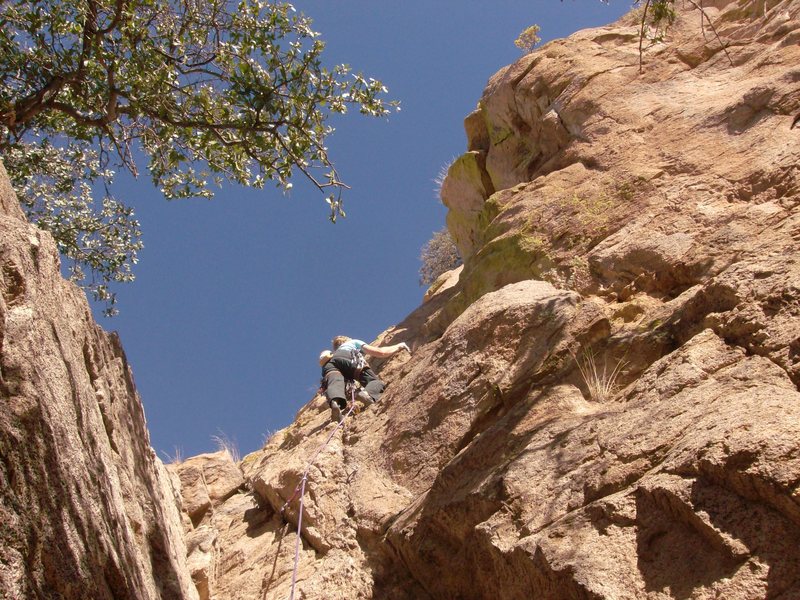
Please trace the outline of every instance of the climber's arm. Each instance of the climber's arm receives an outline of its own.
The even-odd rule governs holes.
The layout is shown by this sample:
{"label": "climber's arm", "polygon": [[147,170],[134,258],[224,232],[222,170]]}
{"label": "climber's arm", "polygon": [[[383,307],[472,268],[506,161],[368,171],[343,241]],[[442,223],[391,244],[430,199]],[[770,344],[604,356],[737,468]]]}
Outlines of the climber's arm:
{"label": "climber's arm", "polygon": [[385,358],[391,356],[403,350],[406,350],[410,352],[409,348],[406,343],[395,344],[395,345],[379,347],[366,344],[362,345],[362,350],[367,354],[379,358]]}

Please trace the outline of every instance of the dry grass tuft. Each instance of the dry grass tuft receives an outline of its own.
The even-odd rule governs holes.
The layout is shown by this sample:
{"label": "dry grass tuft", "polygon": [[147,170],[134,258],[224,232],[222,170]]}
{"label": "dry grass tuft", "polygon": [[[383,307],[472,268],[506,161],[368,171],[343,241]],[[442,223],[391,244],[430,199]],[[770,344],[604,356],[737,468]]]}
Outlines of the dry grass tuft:
{"label": "dry grass tuft", "polygon": [[162,451],[162,453],[165,457],[165,464],[176,465],[180,465],[184,460],[182,453],[182,449],[175,445],[173,455],[169,455],[166,451]]}
{"label": "dry grass tuft", "polygon": [[592,350],[586,349],[579,358],[573,355],[589,394],[591,400],[597,402],[604,402],[612,398],[620,388],[618,379],[626,363],[623,359],[618,360],[613,368],[609,368],[607,360],[603,360],[602,368],[598,364],[597,357]]}
{"label": "dry grass tuft", "polygon": [[218,452],[223,452],[235,463],[240,462],[241,458],[239,450],[235,440],[231,440],[224,432],[220,431],[218,435],[213,435],[211,439],[215,444]]}

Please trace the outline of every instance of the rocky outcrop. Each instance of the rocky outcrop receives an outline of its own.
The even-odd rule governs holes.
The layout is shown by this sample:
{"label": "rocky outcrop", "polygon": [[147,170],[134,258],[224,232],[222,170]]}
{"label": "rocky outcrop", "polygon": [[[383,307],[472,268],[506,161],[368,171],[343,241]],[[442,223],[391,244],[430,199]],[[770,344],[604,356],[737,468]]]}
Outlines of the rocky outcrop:
{"label": "rocky outcrop", "polygon": [[0,168],[0,451],[0,597],[7,599],[191,599],[198,596],[188,575],[177,501],[169,476],[150,448],[144,413],[123,351],[116,335],[105,333],[94,323],[83,292],[60,277],[58,252],[51,236],[26,222],[4,170]]}
{"label": "rocky outcrop", "polygon": [[[308,472],[297,572],[298,598],[427,598],[791,598],[800,596],[800,353],[800,184],[800,129],[793,125],[800,110],[800,1],[703,2],[704,19],[693,2],[683,5],[665,40],[645,48],[639,68],[637,15],[548,44],[492,77],[475,113],[466,118],[467,154],[453,162],[442,188],[449,228],[465,259],[463,269],[439,279],[420,308],[375,343],[409,342],[414,352],[374,364],[389,384],[383,401],[352,417],[323,445],[334,426],[321,396],[301,408],[294,423],[240,463],[249,485],[213,509],[217,558],[210,598],[288,598],[293,572],[299,504],[294,494],[311,457],[318,456]],[[598,382],[580,371],[595,365]]]}
{"label": "rocky outcrop", "polygon": [[[208,600],[211,596],[211,588],[217,591],[216,597],[220,597],[220,590],[216,583],[216,573],[219,530],[216,524],[220,516],[218,512],[225,501],[245,488],[245,480],[230,451],[223,449],[216,453],[199,455],[182,462],[172,464],[167,468],[177,477],[177,487],[180,491],[182,512],[186,539],[189,571],[194,582],[201,600]],[[231,522],[223,521],[225,525],[222,529],[226,530]]]}
{"label": "rocky outcrop", "polygon": [[[683,2],[666,38],[639,54],[639,15],[548,44],[492,77],[475,112],[466,118],[467,154],[453,162],[442,188],[450,230],[465,260],[463,267],[438,279],[420,308],[375,340],[377,344],[407,342],[414,351],[372,364],[389,384],[382,401],[351,416],[337,429],[321,396],[301,407],[294,422],[237,464],[224,452],[192,458],[165,470],[150,453],[140,405],[118,341],[92,325],[84,300],[60,278],[52,240],[24,223],[2,177],[2,354],[0,587],[3,597],[285,599],[296,578],[296,598],[467,599],[800,598],[800,182],[800,0]],[[301,528],[297,491],[306,474]]]}

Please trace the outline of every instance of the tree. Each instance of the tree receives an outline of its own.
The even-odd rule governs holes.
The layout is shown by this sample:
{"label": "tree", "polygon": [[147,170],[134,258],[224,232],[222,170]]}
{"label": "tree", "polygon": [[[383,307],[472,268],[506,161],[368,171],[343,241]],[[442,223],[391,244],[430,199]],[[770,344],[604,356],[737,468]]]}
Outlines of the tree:
{"label": "tree", "polygon": [[540,31],[540,27],[538,24],[534,24],[522,31],[515,41],[515,45],[525,53],[530,53],[542,41],[539,35]]}
{"label": "tree", "polygon": [[395,103],[383,100],[386,89],[379,81],[354,73],[344,64],[328,69],[322,65],[323,44],[307,18],[283,1],[232,0],[6,0],[0,3],[0,151],[25,209],[38,224],[52,231],[62,253],[75,261],[75,277],[83,279],[82,266],[88,266],[102,281],[87,284],[112,310],[116,298],[108,290],[109,282],[132,280],[130,268],[140,247],[139,228],[130,209],[109,195],[114,166],[138,174],[137,158],[144,155],[151,178],[167,198],[213,197],[212,187],[227,181],[261,189],[270,180],[287,191],[297,170],[325,194],[332,222],[344,215],[341,192],[346,189],[326,151],[325,141],[334,129],[326,122],[332,113],[345,113],[351,106],[372,117],[386,115]]}

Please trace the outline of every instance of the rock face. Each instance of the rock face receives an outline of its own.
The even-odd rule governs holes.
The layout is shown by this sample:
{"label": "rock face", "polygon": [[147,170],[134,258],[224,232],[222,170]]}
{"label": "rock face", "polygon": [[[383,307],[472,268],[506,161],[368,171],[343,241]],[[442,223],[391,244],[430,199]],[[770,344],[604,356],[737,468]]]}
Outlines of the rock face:
{"label": "rock face", "polygon": [[143,411],[118,337],[103,332],[93,321],[83,293],[60,276],[57,250],[51,237],[25,221],[4,169],[0,167],[0,459],[0,597],[7,599],[192,599],[198,596],[188,574],[177,499],[168,474],[151,449]]}
{"label": "rock face", "polygon": [[[219,552],[219,529],[226,529],[232,524],[219,509],[224,502],[245,487],[244,477],[229,451],[222,450],[216,453],[200,455],[189,459],[181,463],[171,465],[167,468],[177,477],[181,496],[181,502],[187,546],[189,571],[198,591],[200,600],[209,600],[210,590],[216,587],[216,558]],[[223,519],[223,527],[218,526],[219,519]]]}
{"label": "rock face", "polygon": [[[388,386],[382,401],[350,417],[337,429],[320,395],[301,408],[292,424],[238,464],[223,452],[192,458],[166,472],[150,454],[140,406],[118,342],[91,323],[85,303],[59,277],[53,242],[23,222],[7,192],[2,196],[2,352],[0,594],[4,597],[181,598],[194,596],[220,600],[286,599],[314,599],[739,599],[800,597],[800,185],[800,0],[683,2],[665,40],[645,48],[639,68],[639,15],[548,44],[492,77],[475,112],[466,118],[467,153],[452,165],[442,188],[449,228],[465,259],[463,267],[437,280],[420,308],[378,338],[376,344],[407,342],[414,352],[373,363]],[[300,504],[296,492],[307,475],[299,538]]]}
{"label": "rock face", "polygon": [[[679,3],[678,18],[663,42],[645,47],[639,68],[638,16],[552,42],[491,78],[476,112],[466,117],[467,153],[453,163],[442,189],[450,230],[466,260],[462,270],[438,281],[421,307],[375,343],[409,342],[414,351],[374,364],[389,385],[381,403],[353,416],[324,444],[334,427],[321,396],[300,409],[294,423],[240,463],[250,489],[236,492],[213,508],[214,575],[207,594],[218,599],[288,598],[291,590],[299,504],[293,496],[311,457],[320,452],[308,471],[295,598],[455,599],[800,598],[800,326],[800,127],[792,125],[800,114],[800,1],[702,2],[705,18],[692,3]],[[595,364],[599,382],[580,373]]]}

